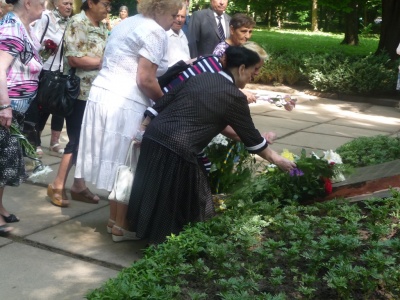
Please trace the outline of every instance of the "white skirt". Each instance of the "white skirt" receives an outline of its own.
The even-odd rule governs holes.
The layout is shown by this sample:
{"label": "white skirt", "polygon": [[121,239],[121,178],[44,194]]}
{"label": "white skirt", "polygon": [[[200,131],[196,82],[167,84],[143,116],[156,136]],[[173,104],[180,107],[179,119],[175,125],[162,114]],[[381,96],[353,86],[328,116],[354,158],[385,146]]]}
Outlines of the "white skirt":
{"label": "white skirt", "polygon": [[75,178],[84,178],[85,181],[93,183],[99,189],[112,190],[117,168],[125,163],[125,157],[132,139],[136,134],[143,119],[143,114],[147,107],[145,105],[115,94],[100,87],[92,86],[86,106],[82,123],[79,148],[75,172]]}

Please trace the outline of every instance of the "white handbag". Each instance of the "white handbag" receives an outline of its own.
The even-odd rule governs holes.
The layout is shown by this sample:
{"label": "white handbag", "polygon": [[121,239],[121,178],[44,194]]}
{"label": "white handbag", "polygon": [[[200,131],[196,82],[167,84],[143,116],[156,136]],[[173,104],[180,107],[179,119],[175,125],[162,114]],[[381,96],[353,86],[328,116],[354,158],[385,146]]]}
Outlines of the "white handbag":
{"label": "white handbag", "polygon": [[130,144],[126,157],[125,161],[125,165],[122,165],[117,168],[117,172],[115,178],[113,187],[111,192],[108,198],[110,200],[116,200],[123,203],[128,203],[129,201],[133,183],[137,164],[140,152],[140,147],[135,147],[136,141],[133,140]]}

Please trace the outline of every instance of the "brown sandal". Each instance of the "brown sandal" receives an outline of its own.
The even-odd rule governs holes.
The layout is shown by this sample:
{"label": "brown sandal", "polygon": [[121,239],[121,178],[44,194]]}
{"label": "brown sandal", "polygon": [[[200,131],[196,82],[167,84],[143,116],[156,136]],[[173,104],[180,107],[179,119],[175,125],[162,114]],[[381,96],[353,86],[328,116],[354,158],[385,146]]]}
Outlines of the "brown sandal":
{"label": "brown sandal", "polygon": [[86,189],[78,193],[79,192],[75,192],[71,191],[71,196],[73,200],[84,202],[86,203],[97,204],[99,203],[99,200],[95,200],[94,198],[96,195],[91,192],[87,187]]}
{"label": "brown sandal", "polygon": [[54,189],[51,183],[48,185],[47,194],[49,198],[50,196],[51,202],[52,204],[56,206],[63,207],[67,207],[69,206],[69,202],[65,189]]}

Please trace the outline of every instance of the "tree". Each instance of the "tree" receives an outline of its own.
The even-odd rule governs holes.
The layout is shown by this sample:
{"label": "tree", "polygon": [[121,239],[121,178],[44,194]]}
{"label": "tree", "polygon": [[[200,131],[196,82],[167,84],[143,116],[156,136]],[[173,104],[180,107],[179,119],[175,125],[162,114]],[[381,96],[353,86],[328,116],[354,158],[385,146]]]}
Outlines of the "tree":
{"label": "tree", "polygon": [[312,15],[311,27],[311,31],[315,32],[318,31],[319,31],[318,26],[318,0],[312,0],[312,10],[311,17]]}
{"label": "tree", "polygon": [[351,0],[348,4],[348,6],[344,16],[345,20],[345,32],[344,30],[345,35],[344,40],[340,43],[342,44],[353,45],[358,45],[359,41],[358,32],[359,34],[359,28],[358,7],[358,1],[354,0]]}
{"label": "tree", "polygon": [[399,43],[400,39],[400,1],[396,0],[382,0],[382,19],[380,39],[377,51],[375,52],[378,54],[382,52],[387,52],[391,59],[399,58],[396,53],[396,49]]}

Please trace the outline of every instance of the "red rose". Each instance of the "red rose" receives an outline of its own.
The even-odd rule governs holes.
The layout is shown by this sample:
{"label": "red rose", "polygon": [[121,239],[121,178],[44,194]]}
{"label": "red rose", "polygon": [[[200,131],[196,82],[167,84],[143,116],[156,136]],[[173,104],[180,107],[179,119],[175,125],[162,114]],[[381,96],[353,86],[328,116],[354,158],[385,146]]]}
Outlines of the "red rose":
{"label": "red rose", "polygon": [[44,44],[45,50],[49,50],[53,55],[55,53],[58,47],[58,46],[55,42],[50,39],[48,39],[44,41]]}
{"label": "red rose", "polygon": [[327,195],[328,195],[332,193],[332,183],[330,179],[328,178],[323,178],[325,191]]}

